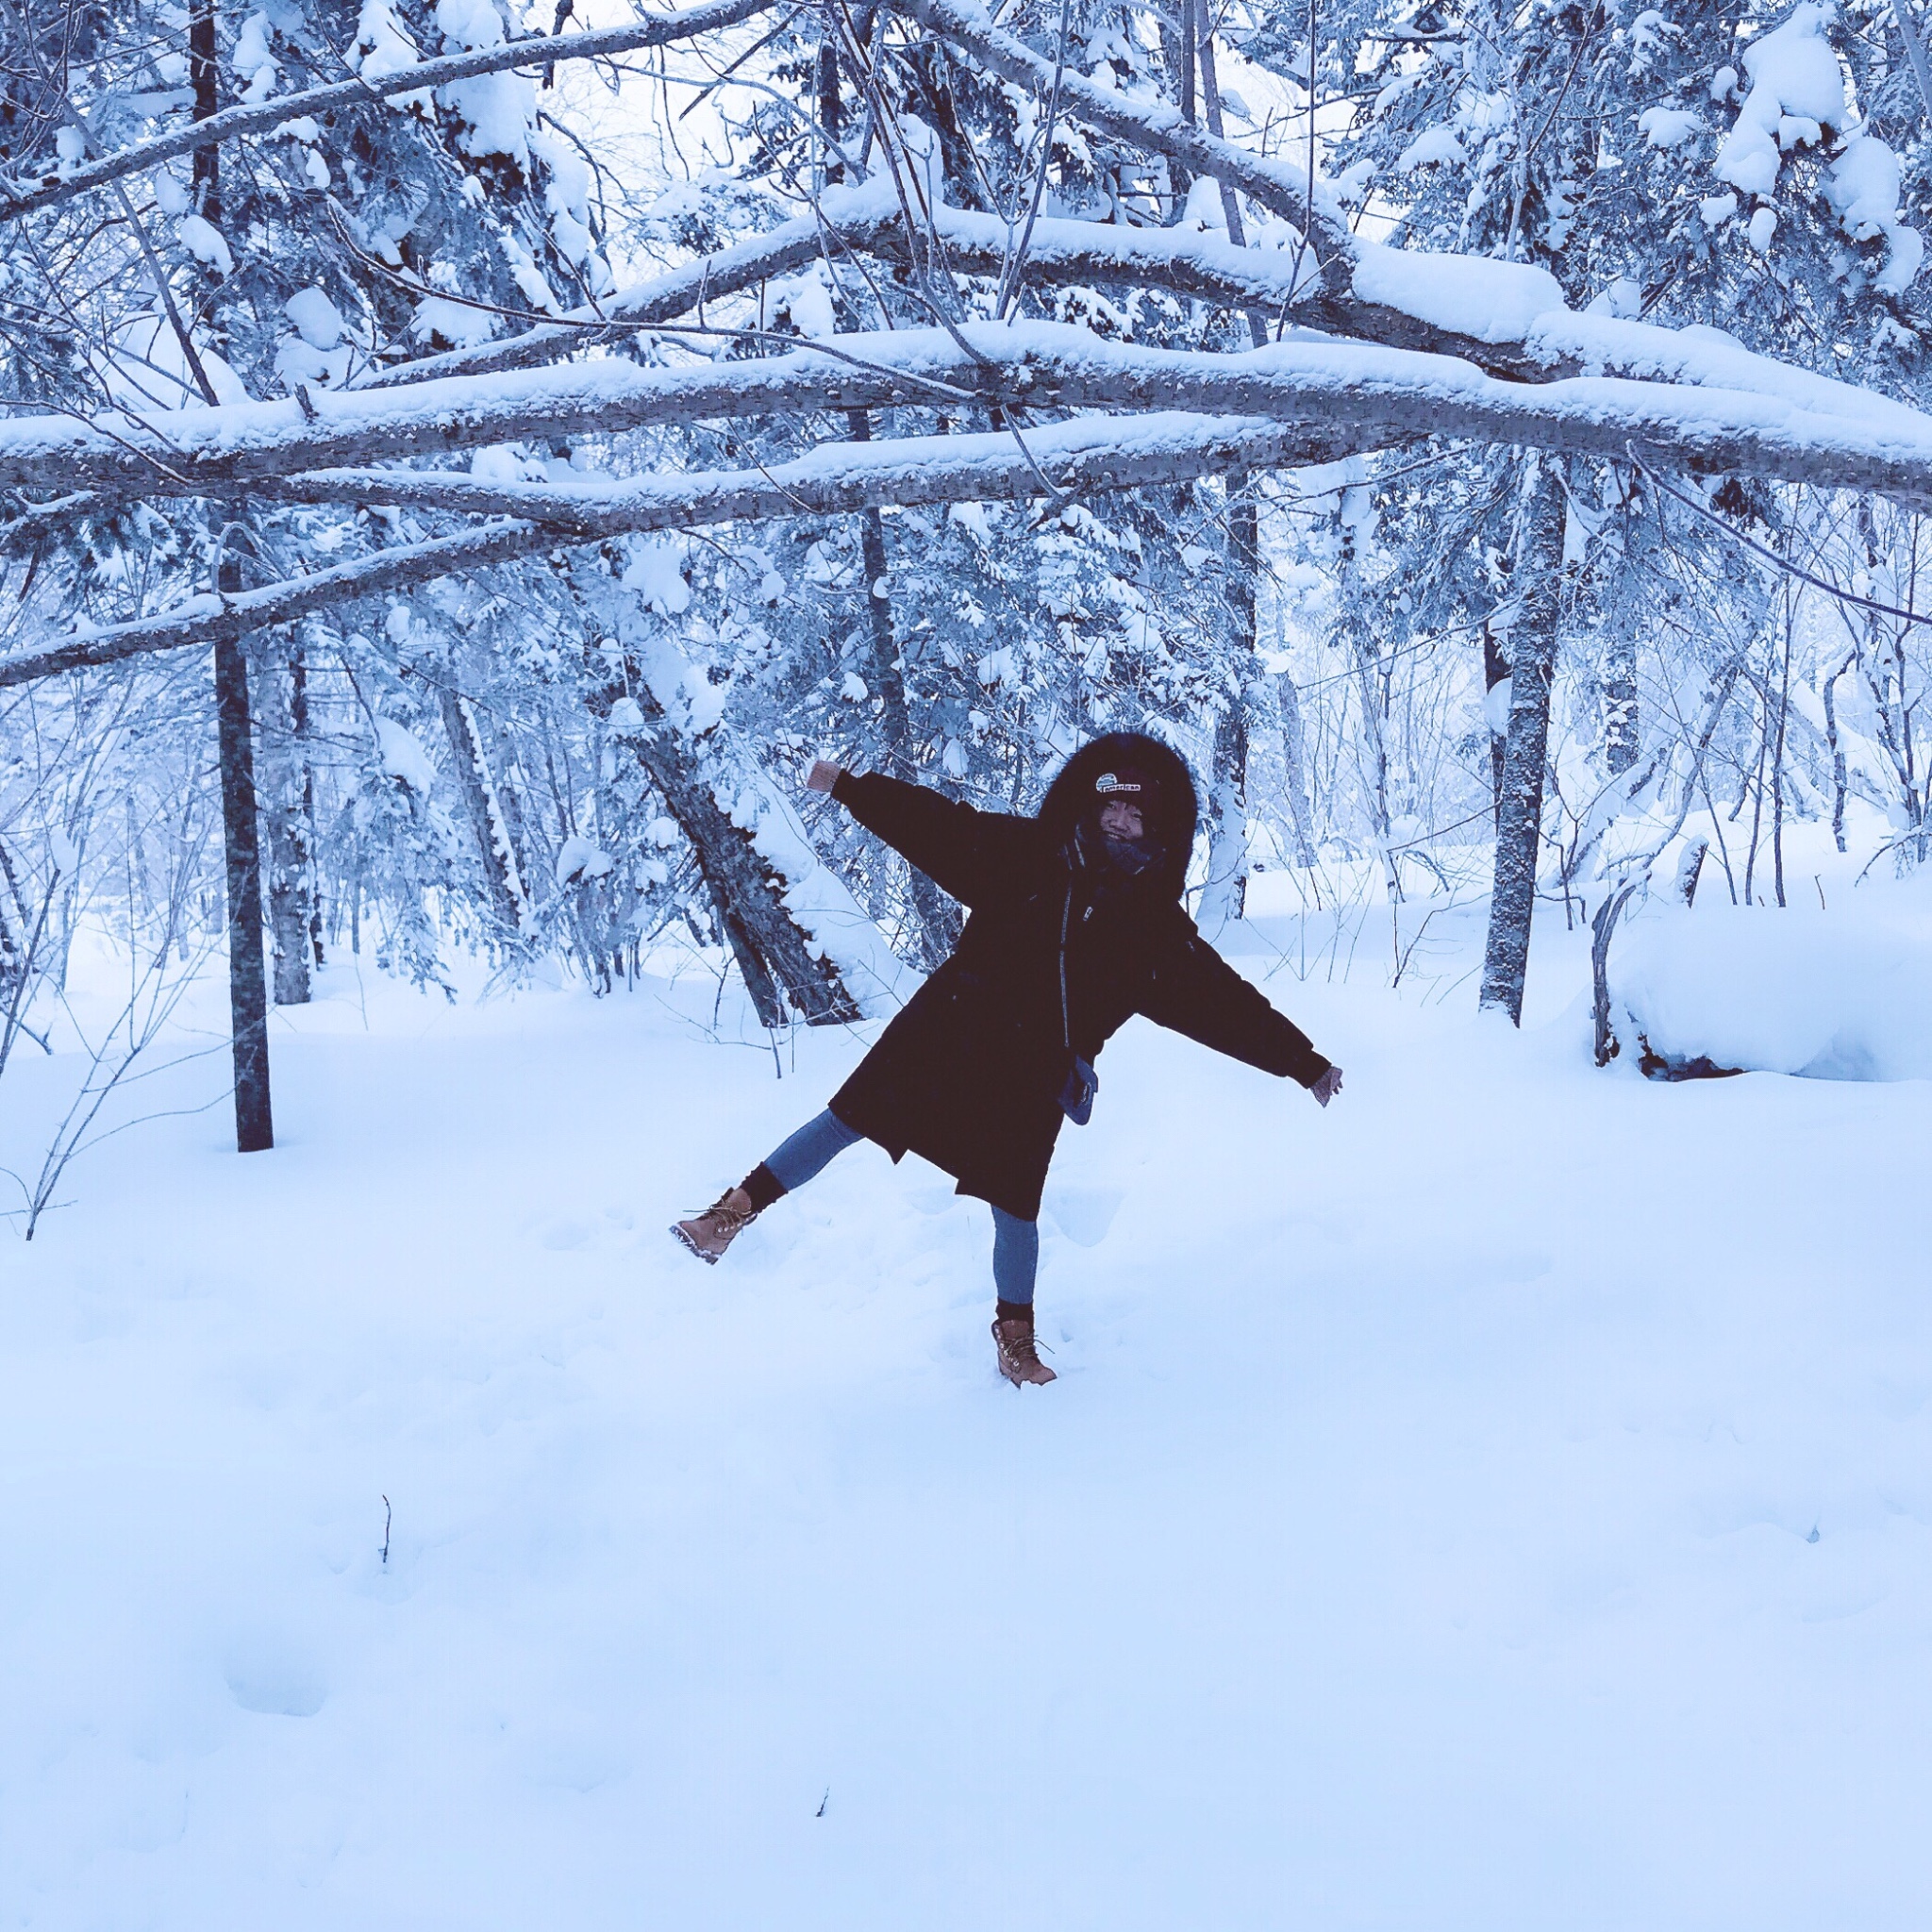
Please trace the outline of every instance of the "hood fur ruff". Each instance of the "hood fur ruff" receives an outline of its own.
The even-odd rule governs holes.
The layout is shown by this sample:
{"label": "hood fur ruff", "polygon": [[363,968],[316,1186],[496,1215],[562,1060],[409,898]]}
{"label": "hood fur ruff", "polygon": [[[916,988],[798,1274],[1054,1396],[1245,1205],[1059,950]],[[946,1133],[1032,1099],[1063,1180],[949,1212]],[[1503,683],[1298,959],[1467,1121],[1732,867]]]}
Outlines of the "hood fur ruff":
{"label": "hood fur ruff", "polygon": [[1061,842],[1071,838],[1081,816],[1098,802],[1093,788],[1097,779],[1108,770],[1135,766],[1157,784],[1153,811],[1144,814],[1150,833],[1163,848],[1153,871],[1175,900],[1181,897],[1198,820],[1198,797],[1187,762],[1168,745],[1144,734],[1116,731],[1095,739],[1073,754],[1050,781],[1036,816]]}

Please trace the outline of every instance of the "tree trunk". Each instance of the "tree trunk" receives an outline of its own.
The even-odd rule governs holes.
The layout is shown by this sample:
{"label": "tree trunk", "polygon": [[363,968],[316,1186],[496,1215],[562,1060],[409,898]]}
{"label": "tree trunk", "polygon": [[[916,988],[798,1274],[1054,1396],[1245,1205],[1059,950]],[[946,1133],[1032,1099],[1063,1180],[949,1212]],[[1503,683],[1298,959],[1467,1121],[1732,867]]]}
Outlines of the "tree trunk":
{"label": "tree trunk", "polygon": [[[1361,741],[1355,751],[1356,765],[1367,793],[1367,805],[1384,877],[1385,892],[1391,905],[1401,901],[1400,869],[1391,848],[1391,829],[1388,803],[1388,761],[1384,728],[1384,694],[1376,689],[1383,678],[1379,646],[1358,621],[1346,624],[1346,644],[1362,718]],[[1357,482],[1342,491],[1337,519],[1341,544],[1337,568],[1341,604],[1345,608],[1355,606],[1359,580],[1359,533],[1369,515],[1369,491]]]}
{"label": "tree trunk", "polygon": [[472,729],[483,750],[482,768],[489,780],[488,798],[494,808],[508,863],[513,867],[524,903],[527,906],[534,845],[525,817],[520,787],[529,784],[520,763],[518,745],[506,717],[495,711],[479,712],[465,700],[465,710]]}
{"label": "tree trunk", "polygon": [[[908,695],[887,589],[888,565],[881,511],[874,507],[860,513],[861,558],[865,578],[865,600],[872,641],[870,687],[880,701],[885,773],[912,782],[918,778],[918,760]],[[909,895],[919,930],[922,963],[930,971],[949,955],[960,933],[958,907],[924,873],[908,866]],[[872,425],[867,411],[848,412],[849,432],[855,443],[872,441]]]}
{"label": "tree trunk", "polygon": [[[246,660],[242,638],[228,636],[214,644],[214,675],[224,827],[233,1068],[238,1152],[265,1151],[274,1145],[267,1029],[268,1012],[257,794]],[[190,72],[195,121],[207,120],[217,110],[217,53],[213,0],[196,0],[190,23]],[[219,230],[221,224],[219,149],[211,145],[193,150],[192,177],[200,214]],[[243,590],[242,568],[226,539],[226,507],[216,503],[208,511],[217,552],[216,587],[225,603]],[[192,358],[192,346],[184,337],[183,355]]]}
{"label": "tree trunk", "polygon": [[1249,744],[1248,709],[1244,675],[1216,717],[1208,808],[1208,874],[1198,911],[1202,929],[1210,935],[1244,916],[1248,839],[1245,795]]}
{"label": "tree trunk", "polygon": [[264,731],[264,759],[268,774],[266,817],[270,851],[268,904],[274,956],[274,996],[276,1006],[308,1004],[310,998],[309,947],[317,915],[313,887],[312,774],[308,765],[306,726],[306,670],[298,645],[285,660],[270,650],[258,659],[263,714],[273,727]]}
{"label": "tree trunk", "polygon": [[[784,881],[743,827],[719,804],[704,750],[691,746],[658,704],[638,664],[628,666],[630,690],[645,719],[646,732],[626,741],[689,842],[761,1024],[769,1029],[785,1025],[794,1012],[811,1025],[846,1024],[861,1017],[859,1007],[830,958],[811,955],[806,936],[781,902]],[[606,709],[621,692],[605,693]]]}
{"label": "tree trunk", "polygon": [[295,738],[300,746],[303,771],[302,816],[309,859],[309,904],[308,937],[314,968],[320,970],[325,963],[324,938],[325,921],[320,875],[314,858],[318,846],[314,803],[314,765],[309,754],[309,713],[306,650],[298,643],[291,658],[291,714]]}
{"label": "tree trunk", "polygon": [[1732,815],[1734,820],[1741,808],[1744,796],[1748,794],[1753,802],[1753,815],[1750,824],[1750,840],[1744,873],[1744,902],[1747,907],[1755,903],[1755,871],[1762,824],[1764,797],[1764,776],[1773,724],[1768,691],[1754,682],[1753,689],[1761,708],[1761,725],[1755,769],[1746,774],[1738,806]]}
{"label": "tree trunk", "polygon": [[[238,1152],[269,1150],[274,1144],[267,1030],[268,1014],[258,814],[246,664],[241,642],[226,640],[215,647],[215,686],[224,823],[234,1088]],[[224,596],[237,594],[242,588],[239,561],[224,557],[217,579]]]}
{"label": "tree trunk", "polygon": [[506,941],[521,936],[527,908],[519,859],[470,703],[445,682],[437,684],[438,702],[455,770],[493,908]]}
{"label": "tree trunk", "polygon": [[1835,684],[1857,661],[1857,652],[1854,649],[1836,672],[1823,681],[1823,703],[1826,725],[1826,741],[1832,757],[1834,793],[1832,826],[1837,850],[1842,855],[1847,851],[1844,823],[1847,795],[1847,764],[1838,730],[1835,702]]}
{"label": "tree trunk", "polygon": [[1625,905],[1637,889],[1635,885],[1625,885],[1603,900],[1593,919],[1591,950],[1594,1062],[1601,1069],[1621,1052],[1613,1024],[1607,976],[1607,955],[1615,925]]}
{"label": "tree trunk", "polygon": [[[1199,56],[1204,104],[1209,131],[1218,141],[1224,137],[1211,29],[1204,18],[1202,7],[1195,0],[1190,10],[1199,30]],[[1235,186],[1224,178],[1219,185],[1229,246],[1238,249],[1245,247],[1244,226]],[[1270,341],[1266,317],[1259,308],[1251,308],[1245,311],[1253,347],[1264,348]]]}
{"label": "tree trunk", "polygon": [[1709,848],[1709,841],[1698,838],[1688,842],[1680,858],[1674,881],[1675,891],[1687,910],[1692,908],[1704,861]]}
{"label": "tree trunk", "polygon": [[[1201,924],[1209,934],[1244,916],[1249,846],[1246,791],[1250,743],[1250,691],[1259,674],[1257,639],[1257,509],[1252,497],[1244,494],[1230,510],[1227,565],[1234,673],[1225,705],[1216,718],[1209,803],[1208,874],[1201,903]],[[1230,479],[1230,491],[1241,489],[1246,479]]]}
{"label": "tree trunk", "polygon": [[1566,502],[1560,471],[1553,460],[1532,457],[1514,581],[1525,587],[1511,629],[1511,697],[1498,810],[1494,878],[1479,1007],[1503,1012],[1520,1026],[1536,889],[1550,710],[1563,586]]}
{"label": "tree trunk", "polygon": [[1775,902],[1781,909],[1787,906],[1783,851],[1784,798],[1783,775],[1788,724],[1793,620],[1790,600],[1788,596],[1785,644],[1782,665],[1775,739],[1772,756],[1774,878]]}
{"label": "tree trunk", "polygon": [[1312,837],[1311,793],[1307,776],[1306,741],[1298,691],[1291,674],[1284,672],[1276,675],[1275,690],[1281,723],[1287,800],[1294,837],[1297,864],[1311,871],[1317,861]]}
{"label": "tree trunk", "polygon": [[1392,905],[1402,898],[1400,867],[1392,848],[1392,825],[1389,802],[1389,764],[1384,713],[1383,667],[1379,647],[1363,627],[1357,625],[1353,637],[1353,657],[1369,767],[1367,774],[1371,819],[1383,872],[1386,897]]}
{"label": "tree trunk", "polygon": [[[58,881],[58,869],[43,896],[38,918],[32,914],[22,891],[18,874],[4,842],[0,842],[0,876],[7,891],[0,894],[0,1075],[4,1072],[24,1024],[23,1017],[32,994],[36,962]],[[18,917],[17,928],[8,909],[8,900]]]}
{"label": "tree trunk", "polygon": [[1630,770],[1638,759],[1641,738],[1636,675],[1636,639],[1624,635],[1613,643],[1603,686],[1605,708],[1605,764],[1609,776],[1616,777]]}
{"label": "tree trunk", "polygon": [[[1911,744],[1911,713],[1902,632],[1892,630],[1875,611],[1866,617],[1868,643],[1860,666],[1874,704],[1879,741],[1892,763],[1907,828],[1922,826],[1923,808]],[[1860,501],[1857,517],[1869,568],[1875,574],[1883,560],[1874,514],[1870,501]]]}
{"label": "tree trunk", "polygon": [[[0,890],[0,1011],[8,1010],[13,992],[25,975],[25,908],[20,897],[16,875],[4,843],[0,843],[0,883],[7,890]],[[10,896],[21,914],[23,930],[17,939],[8,902]]]}
{"label": "tree trunk", "polygon": [[[1196,0],[1179,0],[1177,27],[1169,24],[1175,16],[1156,10],[1164,52],[1176,75],[1180,109],[1184,122],[1191,127],[1195,123]],[[1166,157],[1171,203],[1163,214],[1163,225],[1172,226],[1179,222],[1184,214],[1194,176],[1191,169],[1177,157]]]}

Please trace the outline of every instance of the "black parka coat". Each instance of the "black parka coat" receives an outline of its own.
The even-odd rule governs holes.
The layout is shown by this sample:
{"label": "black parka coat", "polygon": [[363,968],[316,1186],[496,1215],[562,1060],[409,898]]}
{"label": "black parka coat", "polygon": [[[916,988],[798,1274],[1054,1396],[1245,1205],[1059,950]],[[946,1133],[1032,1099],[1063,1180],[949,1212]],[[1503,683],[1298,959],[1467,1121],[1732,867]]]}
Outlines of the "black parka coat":
{"label": "black parka coat", "polygon": [[[955,1176],[959,1189],[1024,1220],[1035,1219],[1063,1114],[1058,1102],[1075,1055],[1092,1063],[1107,1040],[1135,1012],[1265,1071],[1312,1087],[1329,1065],[1302,1033],[1202,941],[1179,901],[1199,809],[1185,761],[1158,741],[1124,732],[1097,739],[1074,755],[1053,780],[1036,818],[989,813],[886,775],[841,774],[832,792],[863,824],[971,910],[958,945],[908,1004],[830,1103],[839,1118],[900,1158],[912,1150]],[[1101,773],[1131,765],[1157,780],[1152,831],[1163,855],[1135,877],[1122,879],[1091,863],[1075,828],[1097,802],[1093,785]]]}

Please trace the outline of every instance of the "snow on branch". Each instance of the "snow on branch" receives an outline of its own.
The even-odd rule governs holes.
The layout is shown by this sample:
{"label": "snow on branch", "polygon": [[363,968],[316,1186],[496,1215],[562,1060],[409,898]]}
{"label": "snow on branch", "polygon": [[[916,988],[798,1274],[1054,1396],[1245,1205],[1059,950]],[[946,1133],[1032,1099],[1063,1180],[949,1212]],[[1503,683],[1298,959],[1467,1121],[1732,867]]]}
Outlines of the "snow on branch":
{"label": "snow on branch", "polygon": [[[1295,320],[1329,332],[1388,346],[1464,357],[1495,373],[1537,377],[1549,360],[1524,346],[1538,321],[1566,311],[1560,286],[1547,271],[1530,264],[1386,246],[1356,237],[1327,186],[1302,167],[1252,153],[1189,122],[1174,105],[1134,100],[1071,71],[1058,75],[1062,109],[1130,145],[1181,161],[1196,174],[1240,190],[1305,234],[1319,267],[1306,292],[1295,291]],[[978,0],[890,0],[891,8],[968,54],[991,73],[1044,100],[1054,92],[1056,64],[993,25]]]}
{"label": "snow on branch", "polygon": [[[1217,234],[1040,217],[1033,226],[1023,279],[1059,287],[1119,282],[1265,313],[1361,340],[1464,357],[1491,374],[1540,381],[1592,364],[1618,374],[1616,358],[1632,341],[1676,336],[1655,325],[1572,315],[1553,276],[1527,265],[1358,242],[1354,297],[1333,298],[1322,291],[1313,258],[1306,252],[1235,245]],[[530,366],[677,319],[836,252],[880,257],[901,267],[922,259],[935,242],[954,272],[995,276],[1006,271],[1013,235],[994,215],[939,204],[923,212],[916,243],[889,176],[824,192],[814,213],[541,324],[502,341],[445,351],[392,366],[357,385],[366,390]]]}
{"label": "snow on branch", "polygon": [[[1458,356],[1491,375],[1540,382],[1585,372],[1758,392],[1825,413],[1891,409],[1882,395],[1761,356],[1708,328],[1678,330],[1656,323],[1571,311],[1554,276],[1526,264],[1357,242],[1353,297],[1339,303],[1317,291],[1313,266],[1299,251],[1236,246],[1216,233],[1141,228],[1044,216],[1036,222],[1024,269],[1027,278],[1050,285],[1127,284],[1288,318],[1388,346]],[[358,386],[372,390],[531,366],[644,328],[664,325],[839,249],[907,264],[915,251],[892,181],[883,175],[855,188],[833,188],[810,215],[574,310],[513,337],[398,364]],[[1010,238],[1007,224],[991,214],[938,204],[922,217],[919,254],[935,241],[952,268],[964,274],[998,275],[1006,265]]]}
{"label": "snow on branch", "polygon": [[290,120],[377,102],[516,67],[538,67],[562,60],[608,57],[688,39],[733,25],[767,9],[773,0],[708,0],[705,5],[595,31],[527,38],[235,107],[65,173],[43,177],[37,185],[0,193],[0,222],[16,219],[151,168],[176,156],[236,138],[273,129]]}
{"label": "snow on branch", "polygon": [[[0,488],[66,493],[81,488],[141,496],[255,494],[330,501],[314,473],[537,437],[758,416],[779,417],[906,406],[1160,411],[1264,418],[1283,427],[1332,429],[1373,441],[1441,436],[1637,462],[1668,472],[1728,473],[1880,493],[1915,509],[1932,508],[1932,417],[1869,392],[1780,370],[1789,392],[1588,376],[1534,385],[1499,380],[1456,358],[1301,336],[1260,349],[1219,356],[1107,341],[1076,325],[1032,322],[835,336],[770,358],[649,369],[614,358],[378,391],[313,392],[307,403],[251,404],[85,424],[58,416],[0,425]],[[463,477],[430,476],[393,484],[455,505],[468,488],[483,508],[500,500]],[[579,502],[610,486],[595,480],[553,489],[556,502]],[[365,477],[345,500],[376,501]],[[951,447],[919,438],[902,446]]]}
{"label": "snow on branch", "polygon": [[[1024,446],[1011,434],[912,438],[824,446],[795,462],[749,471],[654,475],[598,492],[568,492],[544,486],[491,486],[526,509],[571,515],[579,540],[800,514],[843,514],[878,507],[1024,499],[1048,493],[1041,473],[1063,494],[1082,495],[1222,474],[1330,462],[1360,452],[1361,445],[1335,429],[1293,427],[1245,419],[1168,414],[1128,420],[1084,419],[1026,433]],[[521,519],[384,551],[303,577],[228,596],[205,595],[162,615],[118,625],[78,630],[58,644],[0,661],[0,689],[154,652],[220,642],[381,591],[488,568],[558,544],[556,529]],[[357,479],[343,476],[325,485],[341,493],[354,490]],[[370,473],[394,490],[394,473]],[[430,477],[424,482],[459,484],[469,479]]]}
{"label": "snow on branch", "polygon": [[1507,364],[1518,358],[1486,354],[1474,345],[1516,342],[1537,310],[1563,306],[1559,287],[1546,272],[1526,265],[1405,252],[1359,241],[1324,181],[1289,163],[1252,153],[1196,125],[1172,104],[1137,102],[1075,73],[1065,73],[992,24],[976,0],[891,0],[892,8],[976,58],[988,71],[1045,99],[1057,86],[1066,110],[1129,144],[1179,160],[1195,173],[1243,192],[1305,235],[1317,267],[1297,319],[1335,333],[1398,347],[1469,356],[1480,364]]}
{"label": "snow on branch", "polygon": [[[687,316],[708,300],[719,301],[835,252],[875,256],[903,266],[916,258],[900,201],[889,177],[878,177],[855,189],[835,188],[824,193],[816,212],[654,278],[620,289],[592,308],[583,307],[499,341],[451,350],[391,366],[358,384],[360,389],[391,388],[417,381],[526,367]],[[1300,252],[1237,247],[1217,234],[1183,229],[1141,229],[1042,216],[1035,224],[1024,277],[1049,286],[1127,283],[1281,317],[1315,286],[1314,263]],[[1006,267],[1011,236],[998,216],[940,205],[922,223],[922,243],[937,241],[950,267],[960,274],[996,275]],[[1472,358],[1491,370],[1542,376],[1554,373],[1545,360],[1471,341]]]}

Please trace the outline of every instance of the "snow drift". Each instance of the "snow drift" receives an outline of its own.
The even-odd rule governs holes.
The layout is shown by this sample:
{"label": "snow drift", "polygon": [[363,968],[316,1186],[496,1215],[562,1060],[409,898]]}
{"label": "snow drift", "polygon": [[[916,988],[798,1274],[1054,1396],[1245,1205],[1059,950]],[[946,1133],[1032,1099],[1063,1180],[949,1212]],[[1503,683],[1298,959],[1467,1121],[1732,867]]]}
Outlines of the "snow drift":
{"label": "snow drift", "polygon": [[1703,1058],[1720,1068],[1848,1080],[1932,1079],[1932,897],[1922,887],[1866,884],[1847,905],[1826,910],[1797,899],[1787,908],[1701,903],[1688,915],[1675,909],[1639,921],[1610,958],[1609,978],[1617,1029],[1626,1050],[1643,1045],[1673,1063]]}

